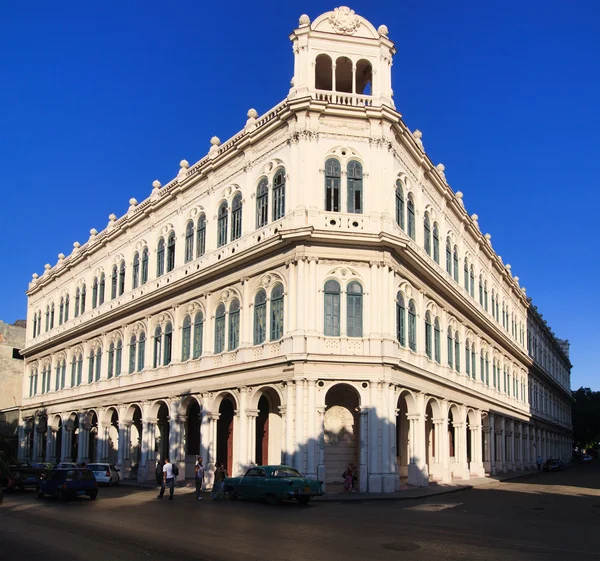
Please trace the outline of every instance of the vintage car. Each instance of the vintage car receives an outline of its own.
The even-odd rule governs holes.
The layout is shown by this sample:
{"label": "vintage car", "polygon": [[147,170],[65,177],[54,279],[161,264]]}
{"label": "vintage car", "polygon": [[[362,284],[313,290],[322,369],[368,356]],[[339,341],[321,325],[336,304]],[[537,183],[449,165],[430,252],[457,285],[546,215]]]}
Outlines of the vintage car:
{"label": "vintage car", "polygon": [[234,500],[238,498],[255,499],[263,499],[271,504],[275,504],[283,500],[294,499],[301,504],[307,504],[312,497],[322,495],[322,482],[320,481],[303,477],[295,468],[283,465],[266,465],[249,468],[244,476],[227,478],[223,481],[223,490],[228,494],[230,499]]}

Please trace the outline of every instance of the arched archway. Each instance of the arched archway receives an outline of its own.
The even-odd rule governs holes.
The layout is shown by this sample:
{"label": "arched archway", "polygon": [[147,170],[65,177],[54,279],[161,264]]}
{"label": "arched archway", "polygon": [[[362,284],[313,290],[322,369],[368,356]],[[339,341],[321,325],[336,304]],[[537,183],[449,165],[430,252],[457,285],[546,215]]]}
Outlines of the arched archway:
{"label": "arched archway", "polygon": [[[342,475],[351,461],[357,469],[360,464],[360,395],[350,384],[335,384],[328,390],[324,400],[326,406],[323,423],[324,431],[324,448],[325,482],[329,489],[340,490],[343,483]],[[363,479],[368,474],[362,474]]]}
{"label": "arched archway", "polygon": [[234,418],[235,406],[234,401],[231,395],[227,394],[221,401],[219,408],[219,417],[217,423],[217,436],[216,457],[217,463],[222,463],[225,467],[229,475],[232,475],[233,465],[234,433]]}
{"label": "arched archway", "polygon": [[185,474],[186,478],[194,478],[194,468],[197,457],[201,456],[201,407],[199,401],[193,396],[189,396],[183,400],[180,410],[185,417],[185,423],[184,440],[183,444],[185,461]]}
{"label": "arched archway", "polygon": [[170,417],[169,413],[169,409],[166,403],[161,401],[154,405],[158,408],[156,418],[155,446],[154,450],[155,452],[156,462],[164,462],[167,457],[169,457],[169,440],[170,426],[169,421]]}
{"label": "arched archway", "polygon": [[426,460],[430,480],[443,480],[442,438],[444,437],[440,434],[443,419],[440,405],[436,398],[431,398],[427,401],[426,408],[426,422],[425,426],[426,432]]}
{"label": "arched archway", "polygon": [[97,461],[98,426],[98,418],[96,413],[92,412],[89,423],[88,450],[89,460],[91,464]]}
{"label": "arched archway", "polygon": [[66,461],[77,462],[78,457],[79,445],[80,428],[79,423],[79,416],[74,413],[70,415],[69,421],[71,440],[69,448],[67,451],[67,456]]}
{"label": "arched archway", "polygon": [[415,459],[413,451],[413,446],[410,440],[410,423],[409,416],[416,415],[416,404],[413,394],[409,391],[404,390],[400,393],[397,403],[396,428],[396,449],[397,453],[396,462],[401,486],[408,482],[409,472],[409,466],[414,464]]}
{"label": "arched archway", "polygon": [[257,416],[255,420],[256,424],[253,430],[253,447],[251,461],[259,465],[272,464],[277,464],[281,463],[281,455],[282,421],[279,409],[281,405],[281,400],[279,394],[272,388],[267,387],[259,389],[255,398],[256,404]]}

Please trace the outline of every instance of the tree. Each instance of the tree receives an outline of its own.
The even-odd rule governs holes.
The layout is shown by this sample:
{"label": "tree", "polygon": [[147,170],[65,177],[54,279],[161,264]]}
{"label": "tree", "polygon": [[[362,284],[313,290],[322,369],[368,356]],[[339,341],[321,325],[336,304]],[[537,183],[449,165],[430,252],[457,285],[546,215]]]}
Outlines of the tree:
{"label": "tree", "polygon": [[600,391],[593,391],[589,388],[582,387],[572,393],[575,401],[572,408],[573,424],[573,436],[575,446],[581,449],[597,449],[600,442]]}

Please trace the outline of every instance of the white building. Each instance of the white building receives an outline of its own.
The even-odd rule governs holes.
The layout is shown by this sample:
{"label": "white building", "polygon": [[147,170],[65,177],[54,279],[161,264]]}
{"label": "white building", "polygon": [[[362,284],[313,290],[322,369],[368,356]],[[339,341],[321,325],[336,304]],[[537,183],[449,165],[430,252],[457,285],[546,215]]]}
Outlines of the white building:
{"label": "white building", "polygon": [[287,98],[262,116],[250,109],[244,129],[223,144],[213,136],[209,153],[193,165],[182,160],[177,176],[163,186],[155,180],[150,198],[138,204],[133,198],[126,216],[111,215],[105,231],[91,230],[89,240],[34,278],[29,287],[28,328],[20,452],[23,458],[97,461],[111,459],[133,478],[153,479],[156,460],[167,455],[181,465],[180,474],[190,476],[197,453],[211,467],[221,460],[234,475],[255,463],[287,463],[333,487],[350,460],[359,466],[361,491],[392,492],[404,481],[416,485],[533,467],[536,456],[571,458],[570,363],[557,340],[532,307],[518,281],[479,229],[476,215],[467,215],[460,192],[454,193],[445,180],[443,165],[428,160],[419,131],[408,131],[393,103],[391,68],[395,48],[384,25],[378,28],[343,6],[312,21],[304,15],[291,35],[295,59],[293,83]]}

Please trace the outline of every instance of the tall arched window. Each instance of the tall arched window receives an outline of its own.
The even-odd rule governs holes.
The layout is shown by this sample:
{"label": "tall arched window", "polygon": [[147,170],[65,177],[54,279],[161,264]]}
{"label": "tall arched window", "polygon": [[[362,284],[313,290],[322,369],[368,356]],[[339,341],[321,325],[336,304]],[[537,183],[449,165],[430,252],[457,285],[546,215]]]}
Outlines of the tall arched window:
{"label": "tall arched window", "polygon": [[229,307],[229,334],[228,341],[229,345],[228,350],[232,351],[238,348],[239,344],[240,315],[240,304],[238,299],[236,297],[231,303]]}
{"label": "tall arched window", "polygon": [[160,325],[155,328],[154,337],[154,358],[153,367],[156,368],[160,366],[162,362],[162,329]]}
{"label": "tall arched window", "polygon": [[[50,329],[53,329],[54,325],[55,311],[55,305],[53,301],[51,305],[50,316]],[[84,308],[85,302],[85,296],[83,297],[82,306],[82,315],[85,310]],[[85,294],[85,285],[83,285],[84,291],[84,296]]]}
{"label": "tall arched window", "polygon": [[36,337],[37,335],[37,313],[34,313],[33,322],[33,337]]}
{"label": "tall arched window", "polygon": [[446,242],[446,270],[449,275],[452,275],[452,253],[451,242],[449,237],[447,237]]}
{"label": "tall arched window", "polygon": [[175,266],[175,233],[171,232],[168,237],[167,244],[167,258],[166,269],[168,273],[173,270]]}
{"label": "tall arched window", "polygon": [[483,282],[481,274],[479,277],[479,301],[481,306],[483,307],[484,302],[483,299]]}
{"label": "tall arched window", "polygon": [[439,229],[437,223],[434,222],[433,229],[433,259],[438,265],[440,261],[439,246]]}
{"label": "tall arched window", "polygon": [[193,221],[189,220],[186,225],[185,240],[185,251],[184,262],[186,263],[192,260],[193,258],[194,231],[194,226]]}
{"label": "tall arched window", "polygon": [[109,346],[108,354],[107,359],[108,364],[107,365],[107,375],[108,379],[112,378],[113,376],[114,364],[114,355],[115,347],[114,342],[111,342]]}
{"label": "tall arched window", "polygon": [[363,295],[362,287],[360,283],[353,281],[347,287],[347,337],[362,337]]}
{"label": "tall arched window", "polygon": [[482,383],[485,383],[485,367],[484,356],[484,352],[483,347],[480,352],[480,378]]}
{"label": "tall arched window", "polygon": [[126,271],[125,262],[123,259],[120,264],[119,273],[119,279],[118,292],[119,296],[124,294],[125,289],[125,277]]}
{"label": "tall arched window", "polygon": [[237,193],[234,197],[232,203],[232,212],[231,235],[231,241],[233,241],[240,238],[242,234],[242,197],[241,193]]}
{"label": "tall arched window", "polygon": [[495,312],[495,303],[496,299],[495,295],[495,291],[496,290],[492,289],[491,302],[492,315],[494,318]]}
{"label": "tall arched window", "polygon": [[449,326],[447,334],[447,347],[448,361],[448,365],[452,370],[453,366],[454,343],[453,338],[452,330]]}
{"label": "tall arched window", "polygon": [[285,215],[285,170],[280,168],[275,175],[273,181],[273,212],[272,210],[273,221],[280,219]]}
{"label": "tall arched window", "polygon": [[[64,316],[64,297],[61,297],[59,308],[59,325],[62,325]],[[41,324],[39,327],[39,331],[41,331]],[[41,322],[41,317],[40,320]]]}
{"label": "tall arched window", "polygon": [[142,331],[139,336],[138,349],[138,360],[137,371],[142,371],[145,366],[145,345],[146,341],[145,332]]}
{"label": "tall arched window", "polygon": [[333,158],[329,158],[325,163],[325,210],[332,212],[340,212],[340,193],[341,171],[341,167],[339,161]]}
{"label": "tall arched window", "polygon": [[362,191],[363,179],[363,173],[362,166],[358,161],[352,160],[347,163],[347,208],[349,213],[362,213],[363,203],[362,201],[363,197]]}
{"label": "tall arched window", "polygon": [[425,342],[426,354],[429,359],[432,359],[433,355],[432,327],[431,316],[428,310],[425,315]]}
{"label": "tall arched window", "polygon": [[407,198],[407,232],[410,237],[414,240],[416,239],[415,216],[415,208],[413,199],[410,194]]}
{"label": "tall arched window", "polygon": [[488,292],[487,281],[488,280],[484,281],[484,308],[487,313],[488,310]]}
{"label": "tall arched window", "polygon": [[183,322],[182,335],[182,362],[188,361],[190,357],[191,347],[191,317],[188,315],[186,315]]}
{"label": "tall arched window", "polygon": [[264,226],[268,223],[268,182],[266,178],[262,178],[259,182],[256,193],[256,227],[260,228]]}
{"label": "tall arched window", "polygon": [[118,274],[118,270],[116,265],[114,265],[112,270],[111,281],[111,300],[116,298],[117,294]]}
{"label": "tall arched window", "polygon": [[[79,286],[76,290],[75,302],[74,317],[78,317],[79,313],[80,303],[80,290]],[[46,331],[48,330],[49,322],[49,308],[47,308],[46,317]]]}
{"label": "tall arched window", "polygon": [[457,246],[455,244],[453,253],[454,271],[454,279],[458,284],[459,280],[459,259]]}
{"label": "tall arched window", "polygon": [[340,286],[338,282],[334,280],[330,280],[325,283],[324,290],[324,336],[340,336]]}
{"label": "tall arched window", "polygon": [[194,330],[193,353],[193,358],[195,359],[199,358],[202,354],[203,350],[203,325],[204,321],[203,314],[200,310],[195,316],[194,321]]}
{"label": "tall arched window", "polygon": [[277,282],[271,290],[271,300],[270,304],[271,308],[271,327],[270,338],[272,342],[280,339],[283,337],[283,325],[284,311],[283,307],[284,299],[284,294],[283,285]]}
{"label": "tall arched window", "polygon": [[226,201],[223,201],[219,207],[218,218],[217,246],[220,247],[227,244],[228,220],[228,205]]}
{"label": "tall arched window", "polygon": [[434,326],[434,343],[435,361],[439,364],[441,364],[441,335],[439,319],[436,316]]}
{"label": "tall arched window", "polygon": [[205,254],[206,246],[206,219],[205,214],[201,214],[198,220],[196,234],[196,258],[203,256]]}
{"label": "tall arched window", "polygon": [[397,339],[402,347],[406,346],[406,308],[404,298],[402,294],[398,291],[396,298],[396,323]]}
{"label": "tall arched window", "polygon": [[456,331],[455,334],[455,368],[456,372],[460,372],[460,339],[458,331]]}
{"label": "tall arched window", "polygon": [[396,221],[399,227],[404,230],[405,229],[404,212],[405,203],[403,183],[401,179],[397,179],[396,183],[395,196],[395,207]]}
{"label": "tall arched window", "polygon": [[132,335],[130,339],[129,350],[129,367],[128,371],[131,375],[135,370],[136,361],[137,341],[136,336]]}
{"label": "tall arched window", "polygon": [[71,374],[70,387],[75,387],[77,384],[77,359],[76,355],[72,355],[71,368]]}
{"label": "tall arched window", "polygon": [[408,342],[410,350],[416,352],[417,348],[417,344],[416,319],[416,309],[415,302],[410,299],[408,307]]}
{"label": "tall arched window", "polygon": [[471,377],[470,356],[470,342],[468,338],[465,343],[465,372],[467,377]]}
{"label": "tall arched window", "polygon": [[81,385],[83,380],[82,376],[83,374],[83,355],[81,352],[78,356],[77,365],[77,377],[76,382],[77,386]]}
{"label": "tall arched window", "polygon": [[424,247],[427,254],[431,256],[431,227],[429,215],[426,211],[424,217]]}
{"label": "tall arched window", "polygon": [[163,365],[167,365],[170,364],[172,357],[172,325],[169,321],[165,326],[164,335],[164,344]]}
{"label": "tall arched window", "polygon": [[65,299],[64,321],[65,322],[67,322],[69,319],[69,305],[70,301],[69,294],[66,294]]}
{"label": "tall arched window", "polygon": [[50,317],[50,308],[48,304],[46,308],[45,319],[45,329],[46,333],[49,329]]}
{"label": "tall arched window", "polygon": [[135,289],[139,286],[139,272],[140,262],[139,253],[135,252],[133,257],[132,268],[132,288]]}
{"label": "tall arched window", "polygon": [[215,354],[223,353],[225,346],[225,306],[222,302],[217,308],[215,316]]}
{"label": "tall arched window", "polygon": [[490,354],[486,353],[485,364],[485,378],[486,386],[490,387],[489,386],[489,355]]}
{"label": "tall arched window", "polygon": [[141,285],[143,285],[148,281],[149,261],[149,252],[147,247],[144,247],[142,254],[141,278]]}
{"label": "tall arched window", "polygon": [[[476,381],[476,361],[475,344],[473,341],[471,344],[471,375],[474,381],[475,379]],[[468,356],[467,359],[468,361]]]}
{"label": "tall arched window", "polygon": [[468,293],[469,291],[469,268],[468,259],[466,256],[464,259],[464,269],[463,273],[464,277],[464,287],[466,292]]}
{"label": "tall arched window", "polygon": [[473,299],[474,297],[474,289],[475,291],[474,284],[475,276],[474,271],[474,267],[471,263],[470,268],[470,295]]}
{"label": "tall arched window", "polygon": [[158,240],[157,249],[157,269],[156,276],[159,277],[163,275],[165,270],[165,245],[164,238],[162,237]]}
{"label": "tall arched window", "polygon": [[266,336],[266,293],[264,289],[260,289],[257,293],[254,300],[254,345],[256,345],[264,343]]}

